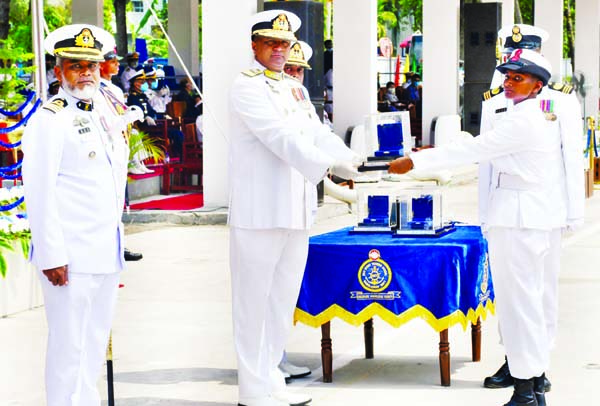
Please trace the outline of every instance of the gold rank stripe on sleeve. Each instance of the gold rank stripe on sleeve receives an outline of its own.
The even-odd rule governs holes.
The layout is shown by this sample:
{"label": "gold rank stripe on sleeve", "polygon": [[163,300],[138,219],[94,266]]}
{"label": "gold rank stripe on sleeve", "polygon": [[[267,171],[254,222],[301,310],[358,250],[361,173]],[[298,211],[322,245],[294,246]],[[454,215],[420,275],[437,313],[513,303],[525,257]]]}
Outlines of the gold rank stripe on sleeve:
{"label": "gold rank stripe on sleeve", "polygon": [[570,94],[573,92],[574,88],[570,85],[561,83],[553,82],[548,82],[548,87],[553,90],[561,92],[565,94]]}
{"label": "gold rank stripe on sleeve", "polygon": [[258,68],[252,68],[254,69],[249,69],[245,71],[241,72],[245,75],[249,77],[254,77],[260,75],[264,71]]}
{"label": "gold rank stripe on sleeve", "polygon": [[66,100],[62,98],[57,98],[47,102],[43,105],[43,108],[52,112],[56,114],[57,113],[65,108],[68,104]]}
{"label": "gold rank stripe on sleeve", "polygon": [[491,89],[487,91],[482,94],[482,100],[486,101],[497,95],[502,93],[504,91],[503,87],[496,87],[498,88]]}

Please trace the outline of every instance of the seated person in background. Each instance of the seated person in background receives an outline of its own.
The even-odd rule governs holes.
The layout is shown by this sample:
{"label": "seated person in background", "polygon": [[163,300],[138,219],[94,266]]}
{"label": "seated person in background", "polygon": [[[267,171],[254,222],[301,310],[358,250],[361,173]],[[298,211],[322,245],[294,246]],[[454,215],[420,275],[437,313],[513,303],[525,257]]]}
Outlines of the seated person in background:
{"label": "seated person in background", "polygon": [[[150,104],[147,97],[144,93],[148,88],[144,69],[140,69],[130,78],[129,83],[130,83],[129,92],[126,103],[129,106],[138,106],[143,111],[145,124],[149,126],[155,126],[156,124],[155,120],[158,116]],[[142,174],[155,172],[153,170],[146,167],[143,162],[143,160],[149,157],[142,151],[135,153],[133,159],[130,163],[129,168],[129,173],[134,174]]]}
{"label": "seated person in background", "polygon": [[386,85],[385,90],[382,95],[381,93],[384,89],[380,90],[379,96],[381,100],[378,104],[379,111],[386,112],[392,112],[402,110],[406,110],[405,104],[401,103],[396,94],[396,88],[394,82],[389,81]]}
{"label": "seated person in background", "polygon": [[142,110],[144,114],[144,120],[147,125],[156,125],[155,119],[158,118],[157,113],[150,104],[149,100],[145,93],[149,88],[144,69],[139,69],[129,80],[129,92],[126,104],[130,106],[133,105],[139,106]]}
{"label": "seated person in background", "polygon": [[155,111],[157,115],[157,118],[164,118],[171,119],[166,113],[166,106],[171,101],[170,90],[164,83],[164,71],[161,70],[161,77],[159,77],[159,72],[149,65],[144,68],[147,83],[149,88],[144,92],[148,99],[150,105]]}
{"label": "seated person in background", "polygon": [[185,78],[180,81],[180,90],[175,99],[179,101],[184,101],[186,104],[186,108],[182,116],[186,118],[191,118],[195,120],[197,116],[202,114],[202,100],[201,98],[194,88],[192,83],[189,78]]}
{"label": "seated person in background", "polygon": [[400,101],[409,107],[407,108],[411,111],[414,109],[416,117],[421,117],[422,105],[421,95],[422,89],[421,80],[420,75],[415,73],[411,75],[407,81],[404,86],[404,90],[402,93],[403,97]]}
{"label": "seated person in background", "polygon": [[121,84],[124,91],[126,94],[129,90],[130,86],[130,80],[142,68],[139,64],[139,55],[137,52],[133,52],[126,55],[127,66],[121,74]]}
{"label": "seated person in background", "polygon": [[[159,115],[150,102],[146,93],[149,89],[144,69],[140,69],[130,80],[130,91],[127,100],[127,105],[136,105],[140,107],[144,113],[144,121],[147,126],[156,126],[156,119],[160,118]],[[167,133],[171,146],[172,146],[171,155],[175,157],[181,157],[182,153],[184,135],[181,129],[169,127]]]}

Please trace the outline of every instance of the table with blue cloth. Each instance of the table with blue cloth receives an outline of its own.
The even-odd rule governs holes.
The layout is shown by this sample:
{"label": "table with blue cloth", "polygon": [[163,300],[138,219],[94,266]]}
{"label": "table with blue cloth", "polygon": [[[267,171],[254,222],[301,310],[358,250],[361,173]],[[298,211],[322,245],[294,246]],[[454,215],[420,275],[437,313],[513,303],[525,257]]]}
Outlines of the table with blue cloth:
{"label": "table with blue cloth", "polygon": [[440,237],[394,237],[389,233],[374,234],[366,233],[354,234],[347,228],[311,237],[307,263],[295,314],[295,321],[322,329],[322,354],[324,382],[332,382],[332,355],[330,329],[330,322],[335,316],[355,326],[364,324],[366,358],[373,358],[373,317],[377,316],[396,328],[415,318],[423,319],[440,335],[439,354],[442,386],[450,386],[450,359],[448,337],[448,328],[458,323],[465,329],[472,324],[472,361],[479,361],[481,344],[481,318],[485,319],[488,311],[494,312],[494,293],[488,264],[487,245],[478,226],[457,225],[454,231]]}

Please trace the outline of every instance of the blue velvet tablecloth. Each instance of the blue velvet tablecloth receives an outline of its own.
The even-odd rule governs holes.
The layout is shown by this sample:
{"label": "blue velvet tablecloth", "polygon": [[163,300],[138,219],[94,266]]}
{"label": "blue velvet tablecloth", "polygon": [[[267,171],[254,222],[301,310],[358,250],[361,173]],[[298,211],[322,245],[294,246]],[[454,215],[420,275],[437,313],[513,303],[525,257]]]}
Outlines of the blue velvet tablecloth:
{"label": "blue velvet tablecloth", "polygon": [[456,231],[438,238],[419,238],[393,237],[389,234],[349,234],[350,227],[311,237],[307,264],[295,314],[295,320],[314,327],[318,327],[336,317],[354,325],[360,325],[374,316],[378,316],[396,328],[414,318],[423,318],[438,332],[459,322],[465,329],[469,323],[475,323],[479,317],[485,318],[488,311],[494,311],[494,295],[487,254],[487,244],[478,226],[457,226]]}

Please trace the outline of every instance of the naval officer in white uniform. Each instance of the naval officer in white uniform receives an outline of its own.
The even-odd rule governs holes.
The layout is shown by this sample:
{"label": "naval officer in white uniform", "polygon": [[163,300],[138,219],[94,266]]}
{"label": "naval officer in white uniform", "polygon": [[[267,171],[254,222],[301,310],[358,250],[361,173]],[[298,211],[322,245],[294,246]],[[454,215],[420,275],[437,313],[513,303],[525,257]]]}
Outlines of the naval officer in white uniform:
{"label": "naval officer in white uniform", "polygon": [[[567,230],[574,231],[583,224],[585,194],[584,189],[582,152],[584,148],[582,122],[580,105],[571,86],[550,82],[542,90],[538,96],[540,107],[549,117],[554,118],[554,124],[550,126],[549,131],[558,132],[561,140],[561,164],[564,169],[556,181],[564,185],[561,194],[555,197],[563,200],[567,208],[565,221]],[[552,231],[551,244],[544,274],[544,311],[550,348],[554,348],[558,319],[558,279],[560,268],[561,236],[564,229],[558,228]],[[546,32],[536,27],[525,25],[517,25],[501,29],[498,35],[504,38],[505,50],[510,49],[530,49],[540,52],[543,41],[549,36]],[[481,133],[491,130],[513,108],[513,103],[505,97],[503,87],[499,86],[484,93],[482,108]],[[487,214],[489,198],[493,186],[491,180],[491,165],[481,163],[479,186],[479,209],[482,228],[487,230]],[[513,385],[509,366],[506,361],[497,372],[484,380],[484,386],[490,388],[501,388]],[[536,392],[549,391],[551,386],[546,377],[543,386],[537,385]]]}
{"label": "naval officer in white uniform", "polygon": [[[422,151],[393,161],[390,166],[391,173],[404,173],[413,168],[433,169],[473,162],[489,161],[492,168],[492,188],[488,202],[487,220],[490,262],[493,273],[497,312],[515,388],[511,400],[504,406],[535,406],[539,405],[534,388],[534,381],[543,382],[544,372],[549,368],[550,348],[544,310],[544,274],[551,244],[552,230],[566,226],[567,208],[564,200],[556,197],[564,193],[565,183],[557,182],[563,171],[560,133],[550,130],[557,123],[552,113],[542,111],[538,94],[550,78],[551,66],[539,53],[519,49],[514,52],[506,63],[496,68],[505,74],[504,93],[515,105],[492,129],[476,137],[454,144]],[[543,391],[540,399],[545,402]]]}
{"label": "naval officer in white uniform", "polygon": [[255,60],[248,70],[241,73],[234,81],[230,95],[231,105],[230,160],[231,194],[229,218],[230,230],[230,263],[232,278],[234,337],[238,363],[239,404],[249,406],[305,405],[311,401],[309,396],[286,392],[284,378],[278,367],[289,331],[307,257],[309,232],[316,210],[316,185],[330,169],[340,177],[351,178],[358,174],[353,163],[355,155],[329,128],[321,124],[305,88],[295,79],[282,72],[292,44],[296,41],[294,33],[300,26],[300,19],[291,12],[272,10],[256,14],[251,30]]}
{"label": "naval officer in white uniform", "polygon": [[78,24],[59,28],[50,34],[44,42],[45,50],[56,57],[55,73],[61,84],[60,92],[45,104],[28,123],[22,141],[24,156],[22,173],[28,214],[32,233],[31,260],[40,273],[49,333],[46,362],[46,384],[47,406],[100,406],[100,400],[97,385],[104,359],[115,306],[120,272],[124,269],[122,213],[126,178],[128,147],[123,136],[114,136],[102,108],[96,110],[94,101],[100,84],[99,63],[104,60],[103,44],[114,48],[114,41],[109,33],[95,26]]}

